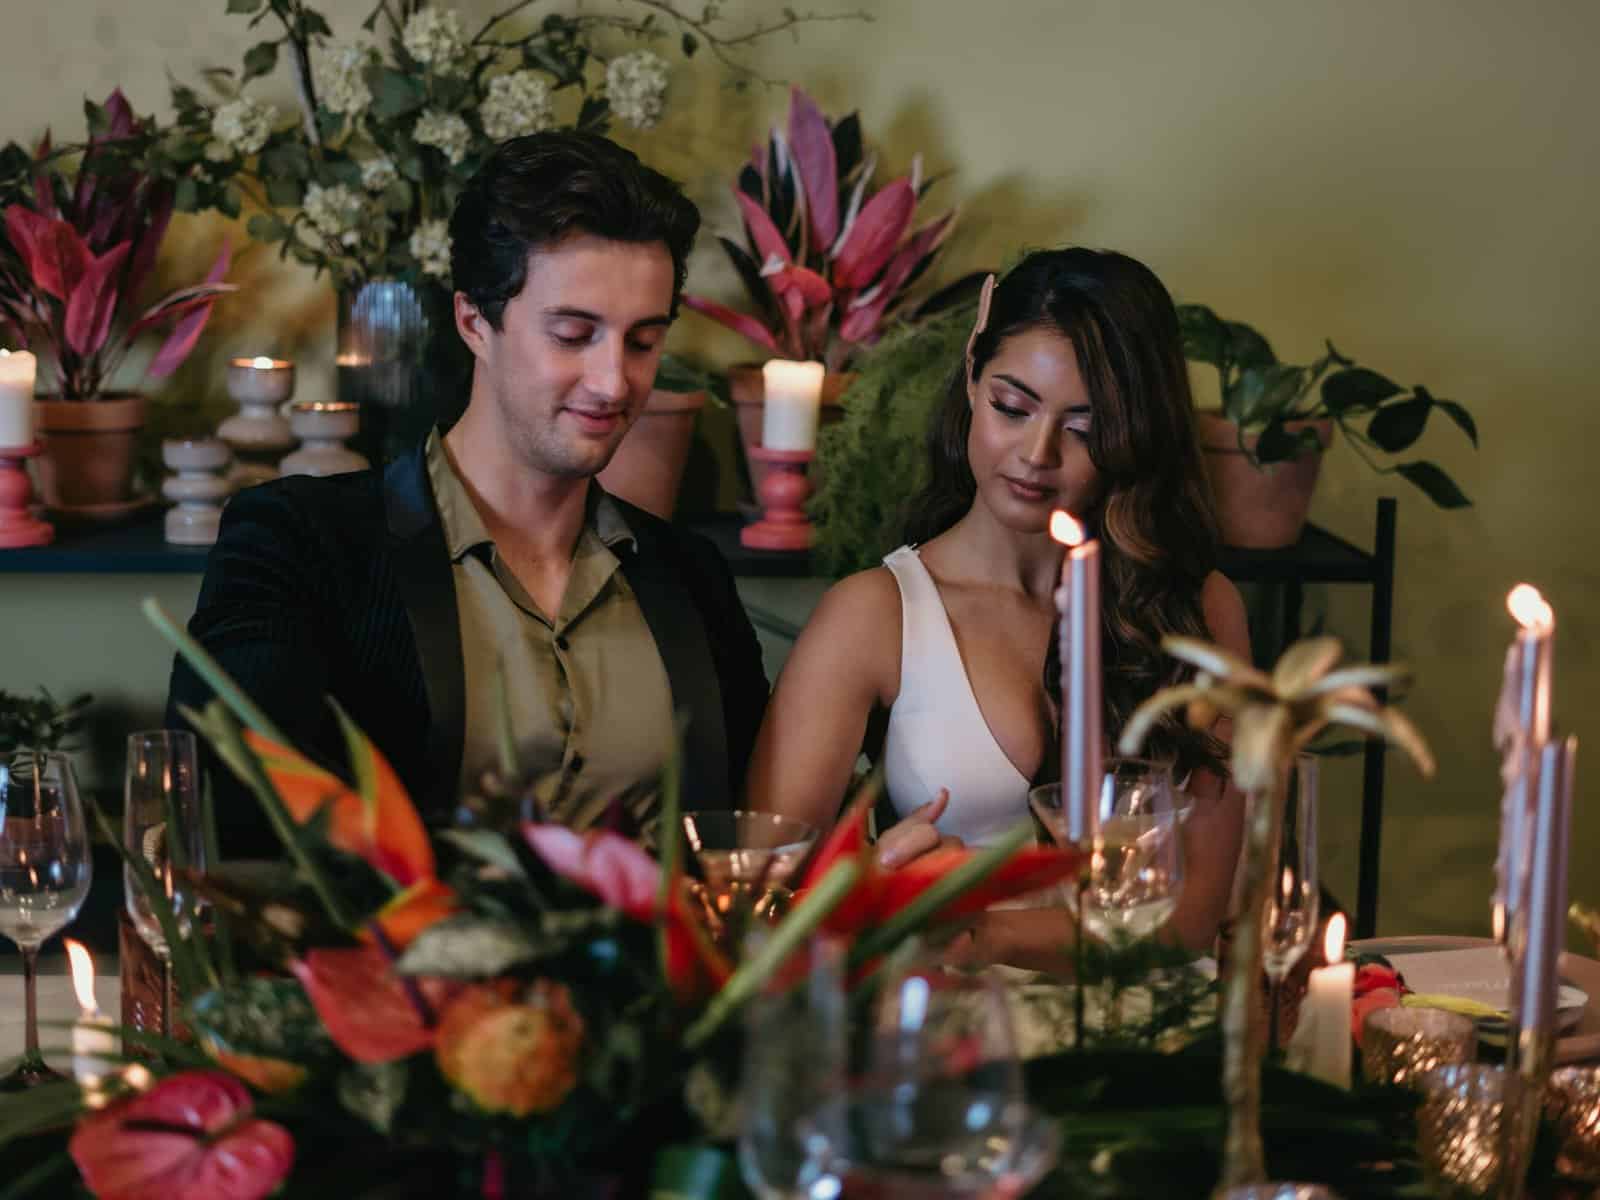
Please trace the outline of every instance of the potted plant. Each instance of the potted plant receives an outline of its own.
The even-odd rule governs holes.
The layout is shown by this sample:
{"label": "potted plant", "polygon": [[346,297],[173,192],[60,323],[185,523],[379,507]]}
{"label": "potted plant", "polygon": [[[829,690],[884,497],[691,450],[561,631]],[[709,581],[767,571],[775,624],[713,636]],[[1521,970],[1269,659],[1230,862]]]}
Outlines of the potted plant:
{"label": "potted plant", "polygon": [[48,382],[36,409],[45,455],[40,464],[41,491],[48,506],[64,513],[89,517],[117,515],[140,503],[131,493],[136,435],[144,424],[145,398],[120,388],[116,374],[137,342],[147,334],[165,330],[166,338],[142,370],[146,377],[160,379],[172,373],[193,350],[217,296],[236,289],[221,280],[231,260],[228,246],[223,247],[205,281],[142,305],[138,301],[167,229],[180,182],[153,167],[150,154],[159,136],[152,119],[136,117],[119,89],[101,105],[86,104],[90,136],[86,146],[52,148],[48,136],[31,155],[13,142],[0,151],[0,175],[10,181],[0,244],[0,328],[8,339],[38,354]]}
{"label": "potted plant", "polygon": [[[471,364],[450,317],[448,220],[461,190],[500,141],[558,126],[605,134],[614,119],[640,132],[656,126],[666,109],[668,61],[647,47],[613,55],[604,45],[615,35],[647,43],[672,33],[685,56],[702,48],[746,78],[729,50],[813,19],[790,12],[749,29],[730,28],[713,5],[692,15],[670,0],[631,0],[618,12],[548,13],[532,24],[520,15],[528,3],[509,4],[471,31],[457,8],[416,0],[377,3],[361,28],[376,40],[336,40],[326,19],[307,0],[228,0],[227,9],[271,31],[245,52],[241,71],[207,71],[216,96],[179,84],[171,91],[177,118],[172,141],[198,167],[195,189],[180,197],[180,207],[215,207],[234,216],[249,201],[251,234],[330,277],[339,293],[339,395],[362,406],[364,448],[375,460],[391,457],[436,423],[458,417]],[[290,70],[300,111],[289,115],[251,95],[251,85],[275,70],[282,59]]]}
{"label": "potted plant", "polygon": [[[914,228],[917,204],[936,180],[923,180],[919,155],[909,174],[874,186],[877,158],[864,152],[858,113],[830,122],[804,90],[794,88],[785,129],[776,128],[739,173],[733,192],[741,213],[743,239],[718,238],[746,290],[753,312],[742,312],[700,295],[685,295],[684,304],[745,337],[771,355],[798,361],[821,361],[829,372],[823,389],[824,423],[836,418],[853,358],[898,320],[946,306],[981,285],[982,273],[967,275],[917,307],[910,291],[926,274],[955,225],[956,209]],[[762,378],[759,363],[731,367],[728,378],[745,449],[759,444],[762,421]],[[759,488],[759,464],[751,462],[753,481]]]}
{"label": "potted plant", "polygon": [[18,753],[44,753],[71,748],[67,740],[82,729],[92,697],[83,693],[62,705],[47,690],[41,687],[36,698],[0,690],[0,759]]}
{"label": "potted plant", "polygon": [[1436,464],[1421,459],[1385,466],[1371,455],[1403,453],[1418,440],[1435,410],[1452,420],[1477,446],[1476,422],[1461,404],[1436,397],[1420,384],[1408,389],[1344,356],[1328,342],[1326,353],[1308,366],[1280,363],[1266,338],[1247,324],[1220,318],[1207,306],[1191,304],[1178,307],[1186,359],[1216,367],[1220,388],[1220,411],[1199,413],[1199,433],[1225,542],[1245,548],[1277,548],[1295,543],[1304,527],[1323,455],[1336,426],[1363,461],[1380,474],[1400,474],[1444,509],[1471,504],[1453,480]]}

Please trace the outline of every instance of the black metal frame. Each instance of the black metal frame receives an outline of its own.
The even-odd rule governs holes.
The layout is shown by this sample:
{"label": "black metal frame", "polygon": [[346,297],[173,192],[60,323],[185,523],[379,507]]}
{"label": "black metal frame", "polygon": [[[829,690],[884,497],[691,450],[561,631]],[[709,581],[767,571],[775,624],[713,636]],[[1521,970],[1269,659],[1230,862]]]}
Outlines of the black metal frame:
{"label": "black metal frame", "polygon": [[[1390,661],[1395,571],[1396,499],[1384,496],[1377,503],[1374,550],[1369,554],[1317,526],[1308,526],[1297,543],[1285,549],[1265,551],[1228,548],[1223,551],[1221,569],[1233,581],[1274,584],[1282,586],[1282,627],[1287,641],[1298,636],[1305,583],[1364,584],[1372,588],[1368,660],[1377,663]],[[1360,828],[1357,891],[1353,937],[1367,938],[1375,935],[1379,893],[1384,785],[1385,744],[1379,739],[1369,740],[1364,751],[1362,811]]]}

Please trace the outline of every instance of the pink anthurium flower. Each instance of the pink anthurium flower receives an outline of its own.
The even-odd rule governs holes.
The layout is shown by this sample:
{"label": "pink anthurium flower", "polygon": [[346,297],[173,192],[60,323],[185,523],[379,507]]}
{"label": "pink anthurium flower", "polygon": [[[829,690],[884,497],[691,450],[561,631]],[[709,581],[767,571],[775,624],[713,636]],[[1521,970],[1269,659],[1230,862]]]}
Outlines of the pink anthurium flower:
{"label": "pink anthurium flower", "polygon": [[661,869],[654,859],[634,842],[615,833],[600,831],[579,833],[557,824],[525,823],[522,831],[529,845],[552,870],[600,898],[605,904],[639,921],[652,921],[656,915]]}
{"label": "pink anthurium flower", "polygon": [[162,1080],[145,1093],[83,1118],[72,1136],[68,1149],[86,1185],[101,1200],[258,1200],[278,1189],[294,1164],[294,1142],[283,1126],[253,1117],[250,1093],[236,1078],[217,1071],[187,1071]]}

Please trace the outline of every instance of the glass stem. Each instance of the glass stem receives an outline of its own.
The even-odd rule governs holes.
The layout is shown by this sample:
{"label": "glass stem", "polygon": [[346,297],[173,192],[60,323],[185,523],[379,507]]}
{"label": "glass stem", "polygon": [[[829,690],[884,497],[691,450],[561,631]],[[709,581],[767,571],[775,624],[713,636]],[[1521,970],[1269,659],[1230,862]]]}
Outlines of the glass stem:
{"label": "glass stem", "polygon": [[1280,1018],[1280,1009],[1282,980],[1274,974],[1270,979],[1269,996],[1269,1033],[1267,1045],[1269,1059],[1275,1059],[1279,1056]]}
{"label": "glass stem", "polygon": [[37,1019],[37,974],[38,944],[20,947],[23,969],[25,1004],[25,1040],[23,1064],[29,1067],[40,1067],[44,1065],[38,1042]]}
{"label": "glass stem", "polygon": [[161,1033],[164,1038],[170,1039],[172,1035],[172,1014],[174,987],[173,970],[169,956],[162,956],[161,961],[161,983],[162,991],[160,1007],[160,1021]]}

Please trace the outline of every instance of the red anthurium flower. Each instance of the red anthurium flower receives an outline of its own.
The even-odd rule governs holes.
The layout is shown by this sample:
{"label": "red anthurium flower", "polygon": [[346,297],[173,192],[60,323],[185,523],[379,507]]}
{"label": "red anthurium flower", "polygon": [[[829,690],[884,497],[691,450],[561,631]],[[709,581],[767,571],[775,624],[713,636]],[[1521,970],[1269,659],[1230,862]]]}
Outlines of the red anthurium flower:
{"label": "red anthurium flower", "polygon": [[[871,801],[870,795],[857,802],[830,834],[809,867],[799,889],[803,890],[817,883],[838,860],[851,854],[864,858],[864,868],[855,888],[824,922],[823,928],[837,934],[850,934],[880,925],[915,900],[937,881],[972,858],[977,851],[962,849],[935,851],[889,871],[879,867],[864,830]],[[1071,848],[1031,847],[1018,850],[992,874],[929,918],[929,926],[956,920],[981,911],[996,903],[1036,892],[1070,877],[1081,865],[1082,853]]]}
{"label": "red anthurium flower", "polygon": [[334,847],[356,855],[406,888],[435,874],[434,852],[424,825],[390,764],[368,741],[365,746],[374,787],[369,799],[298,752],[246,729],[244,737],[260,759],[270,781],[295,822],[306,823],[325,805],[329,810],[328,837]]}
{"label": "red anthurium flower", "polygon": [[433,1047],[440,1009],[463,985],[449,980],[400,976],[383,950],[373,945],[350,948],[315,949],[289,966],[304,988],[330,1038],[342,1052],[359,1063],[378,1064],[395,1060]]}
{"label": "red anthurium flower", "polygon": [[84,1182],[100,1200],[258,1200],[276,1190],[294,1166],[294,1144],[288,1132],[279,1125],[253,1117],[250,1093],[240,1081],[217,1071],[188,1071],[166,1078],[143,1094],[82,1119],[68,1146]]}

